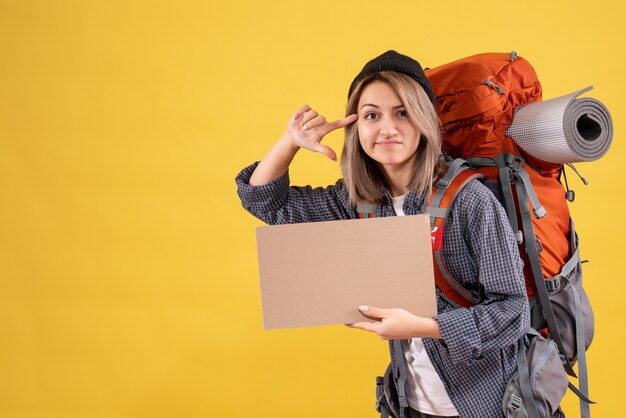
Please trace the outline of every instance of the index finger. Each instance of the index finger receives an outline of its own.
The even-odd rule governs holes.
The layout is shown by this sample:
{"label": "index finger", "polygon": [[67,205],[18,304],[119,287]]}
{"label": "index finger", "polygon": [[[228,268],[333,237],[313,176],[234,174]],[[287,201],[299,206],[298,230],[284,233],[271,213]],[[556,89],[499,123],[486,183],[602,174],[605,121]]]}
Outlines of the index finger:
{"label": "index finger", "polygon": [[329,128],[328,132],[341,128],[342,128],[356,121],[358,118],[357,114],[353,114],[338,120],[331,122],[326,123],[328,128]]}
{"label": "index finger", "polygon": [[376,329],[379,323],[373,322],[368,322],[362,321],[364,322],[359,322],[348,324],[345,325],[351,328],[359,329],[371,332],[376,332]]}

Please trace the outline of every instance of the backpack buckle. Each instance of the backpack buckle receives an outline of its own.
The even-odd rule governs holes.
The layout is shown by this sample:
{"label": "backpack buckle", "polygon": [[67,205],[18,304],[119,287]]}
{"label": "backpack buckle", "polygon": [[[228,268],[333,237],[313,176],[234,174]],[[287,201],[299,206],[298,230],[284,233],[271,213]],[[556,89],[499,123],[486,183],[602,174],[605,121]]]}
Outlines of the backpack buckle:
{"label": "backpack buckle", "polygon": [[521,409],[522,403],[522,398],[512,394],[510,398],[509,405],[510,410],[513,411],[518,411]]}
{"label": "backpack buckle", "polygon": [[538,239],[535,240],[535,245],[537,252],[537,253],[541,253],[543,250],[543,246],[540,240]]}
{"label": "backpack buckle", "polygon": [[525,164],[524,158],[508,153],[502,153],[495,158],[496,164],[499,167],[508,167],[512,173],[519,171],[521,167]]}
{"label": "backpack buckle", "polygon": [[438,179],[437,186],[438,189],[447,190],[447,189],[451,182],[450,180],[445,180],[447,179],[443,178],[439,180]]}
{"label": "backpack buckle", "polygon": [[546,287],[549,292],[554,291],[560,288],[561,286],[561,278],[560,276],[556,276],[548,280],[547,278],[545,281]]}

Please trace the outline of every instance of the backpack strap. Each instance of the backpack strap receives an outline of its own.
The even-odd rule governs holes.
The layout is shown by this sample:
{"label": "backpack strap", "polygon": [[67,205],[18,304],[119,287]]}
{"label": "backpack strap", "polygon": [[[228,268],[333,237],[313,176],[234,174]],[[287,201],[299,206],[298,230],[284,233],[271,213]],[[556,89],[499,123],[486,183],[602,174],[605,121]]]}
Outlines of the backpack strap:
{"label": "backpack strap", "polygon": [[575,332],[577,363],[578,361],[578,378],[579,386],[578,388],[570,382],[569,389],[579,398],[581,418],[590,418],[590,404],[595,404],[595,402],[589,399],[588,374],[586,355],[586,343],[585,328],[581,298],[575,286],[569,282],[570,275],[576,271],[580,266],[581,261],[579,252],[578,237],[575,231],[573,220],[570,220],[571,223],[570,228],[571,234],[570,241],[575,249],[570,259],[563,267],[560,273],[556,276],[546,281],[547,289],[551,290],[549,283],[557,286],[554,290],[558,289],[562,285],[570,284],[570,288],[574,295]]}
{"label": "backpack strap", "polygon": [[373,204],[365,202],[359,202],[356,206],[357,214],[359,219],[370,218],[374,218],[375,216],[376,208],[377,206]]}
{"label": "backpack strap", "polygon": [[529,259],[531,269],[535,282],[543,315],[547,322],[550,335],[554,340],[557,345],[559,352],[565,356],[564,366],[567,373],[576,378],[576,376],[571,363],[567,357],[561,337],[552,305],[549,299],[548,290],[544,278],[536,243],[536,238],[530,215],[530,208],[528,202],[528,195],[526,185],[516,175],[515,182],[515,186],[517,194],[518,205],[525,239],[524,246]]}
{"label": "backpack strap", "polygon": [[408,398],[406,394],[407,367],[405,358],[403,353],[404,353],[403,341],[409,341],[396,339],[390,341],[392,355],[396,359],[397,373],[397,391],[399,406],[401,408],[408,408]]}
{"label": "backpack strap", "polygon": [[472,294],[457,280],[449,273],[443,261],[442,252],[445,223],[450,209],[459,193],[472,179],[480,178],[484,176],[469,169],[470,165],[465,160],[457,159],[452,162],[448,171],[444,177],[438,181],[432,191],[430,199],[424,212],[429,214],[431,222],[431,233],[433,245],[433,263],[437,267],[434,271],[437,289],[440,295],[454,306],[467,308],[476,305],[477,301]]}
{"label": "backpack strap", "polygon": [[386,398],[385,393],[385,379],[390,379],[391,369],[392,365],[390,363],[385,372],[384,376],[376,376],[376,403],[375,407],[377,411],[381,414],[380,417],[383,418],[390,418],[390,407]]}
{"label": "backpack strap", "polygon": [[[529,418],[540,418],[540,415],[536,405],[532,391],[530,379],[530,372],[528,364],[527,353],[524,341],[524,336],[518,340],[518,348],[517,359],[519,378],[519,384],[520,390],[528,417]],[[531,337],[539,334],[537,331],[531,328],[527,333]]]}

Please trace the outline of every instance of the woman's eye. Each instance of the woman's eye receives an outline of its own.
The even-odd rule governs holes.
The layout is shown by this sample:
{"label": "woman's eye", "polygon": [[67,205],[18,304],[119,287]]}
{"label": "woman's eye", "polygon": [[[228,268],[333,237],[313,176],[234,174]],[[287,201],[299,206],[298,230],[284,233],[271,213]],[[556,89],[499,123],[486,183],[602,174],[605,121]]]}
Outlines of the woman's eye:
{"label": "woman's eye", "polygon": [[398,116],[404,118],[408,117],[408,112],[406,110],[402,110],[398,112]]}
{"label": "woman's eye", "polygon": [[367,119],[371,120],[375,119],[377,115],[374,113],[368,113],[365,115],[365,119]]}

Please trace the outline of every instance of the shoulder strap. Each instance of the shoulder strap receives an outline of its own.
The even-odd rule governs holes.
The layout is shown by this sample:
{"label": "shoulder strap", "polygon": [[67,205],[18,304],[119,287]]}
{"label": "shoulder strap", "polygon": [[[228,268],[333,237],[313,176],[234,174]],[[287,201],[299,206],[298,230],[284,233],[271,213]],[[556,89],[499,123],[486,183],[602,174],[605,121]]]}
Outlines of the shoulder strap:
{"label": "shoulder strap", "polygon": [[473,179],[484,177],[470,168],[470,164],[461,159],[454,160],[445,176],[436,183],[425,211],[430,216],[431,224],[431,234],[433,241],[433,260],[435,267],[435,282],[440,295],[450,303],[456,306],[465,307],[474,306],[477,302],[472,294],[449,273],[443,261],[442,250],[445,224],[449,211],[460,191]]}
{"label": "shoulder strap", "polygon": [[365,202],[360,202],[356,204],[357,215],[359,219],[369,218],[373,218],[375,217],[376,207],[378,207],[374,204],[369,203]]}

